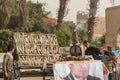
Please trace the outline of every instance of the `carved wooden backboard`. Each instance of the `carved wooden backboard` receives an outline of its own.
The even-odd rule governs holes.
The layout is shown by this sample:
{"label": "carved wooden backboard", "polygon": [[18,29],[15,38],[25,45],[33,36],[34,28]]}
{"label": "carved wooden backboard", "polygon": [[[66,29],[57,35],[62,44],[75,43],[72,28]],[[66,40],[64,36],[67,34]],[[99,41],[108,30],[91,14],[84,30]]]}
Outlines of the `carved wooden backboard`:
{"label": "carved wooden backboard", "polygon": [[25,33],[15,32],[13,36],[14,36],[14,38],[16,45],[17,51],[19,54],[20,62],[21,66],[39,66],[43,65],[44,62],[50,62],[59,60],[60,54],[61,53],[60,50],[57,40],[56,35],[54,34],[37,34]]}

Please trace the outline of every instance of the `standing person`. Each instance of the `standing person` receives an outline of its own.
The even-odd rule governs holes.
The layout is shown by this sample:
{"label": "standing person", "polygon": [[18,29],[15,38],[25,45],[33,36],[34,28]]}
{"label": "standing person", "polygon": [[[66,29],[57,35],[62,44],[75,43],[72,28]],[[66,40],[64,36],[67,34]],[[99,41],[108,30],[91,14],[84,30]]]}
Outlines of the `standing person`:
{"label": "standing person", "polygon": [[8,45],[8,50],[6,54],[4,55],[3,62],[3,70],[4,74],[3,72],[4,76],[4,80],[14,80],[14,75],[13,62],[13,56],[12,55],[14,51],[14,49],[13,45]]}
{"label": "standing person", "polygon": [[107,65],[108,64],[107,68],[108,66],[109,74],[109,80],[118,80],[118,76],[116,68],[116,63],[115,65],[116,62],[115,57],[116,57],[114,53],[112,51],[112,47],[111,46],[107,46],[107,51],[108,52],[104,53],[110,57],[113,57],[113,59],[108,61]]}
{"label": "standing person", "polygon": [[[106,50],[103,48],[102,47],[100,51],[101,55],[99,55],[99,56],[101,60],[106,66],[107,68],[108,66],[108,62],[115,59],[114,58],[113,56],[109,56],[107,50]],[[106,56],[106,54],[107,54],[107,55]]]}
{"label": "standing person", "polygon": [[115,57],[115,55],[112,51],[112,47],[111,46],[107,46],[107,50],[106,55]]}
{"label": "standing person", "polygon": [[92,55],[95,60],[99,60],[100,58],[99,59],[100,50],[97,48],[89,45],[91,44],[89,42],[85,40],[84,43],[83,43],[86,48],[85,53],[85,55]]}
{"label": "standing person", "polygon": [[13,57],[14,67],[14,76],[16,80],[20,75],[19,72],[20,66],[19,59],[19,55],[16,49],[15,49],[13,53]]}

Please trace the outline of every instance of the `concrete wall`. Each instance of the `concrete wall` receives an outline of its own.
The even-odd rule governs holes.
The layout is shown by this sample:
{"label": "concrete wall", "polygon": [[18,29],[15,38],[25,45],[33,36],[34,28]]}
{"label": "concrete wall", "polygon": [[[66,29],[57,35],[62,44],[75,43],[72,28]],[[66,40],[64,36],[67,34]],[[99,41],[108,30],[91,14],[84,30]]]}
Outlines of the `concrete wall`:
{"label": "concrete wall", "polygon": [[106,9],[106,46],[110,46],[114,48],[116,47],[114,46],[120,46],[120,6],[114,6],[116,7],[111,7]]}

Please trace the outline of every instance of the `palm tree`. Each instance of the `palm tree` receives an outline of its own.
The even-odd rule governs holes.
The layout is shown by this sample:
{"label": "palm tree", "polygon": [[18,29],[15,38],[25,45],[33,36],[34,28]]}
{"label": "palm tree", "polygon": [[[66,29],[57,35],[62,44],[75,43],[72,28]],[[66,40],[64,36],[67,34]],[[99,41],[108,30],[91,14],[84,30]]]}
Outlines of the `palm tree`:
{"label": "palm tree", "polygon": [[25,0],[21,0],[19,6],[19,29],[20,27],[21,31],[25,31],[25,29],[27,22],[29,14],[29,9],[27,3],[27,1]]}
{"label": "palm tree", "polygon": [[58,16],[56,29],[57,27],[58,31],[61,27],[63,22],[63,18],[64,18],[67,6],[69,0],[59,0],[60,4],[59,2],[60,5],[59,6]]}
{"label": "palm tree", "polygon": [[89,4],[90,2],[89,6],[90,8],[89,13],[88,26],[88,41],[91,42],[92,42],[93,38],[93,32],[95,21],[95,16],[97,12],[98,6],[98,4],[99,0],[90,0]]}
{"label": "palm tree", "polygon": [[6,28],[6,27],[9,22],[13,8],[14,8],[14,0],[0,0],[0,27],[2,28]]}

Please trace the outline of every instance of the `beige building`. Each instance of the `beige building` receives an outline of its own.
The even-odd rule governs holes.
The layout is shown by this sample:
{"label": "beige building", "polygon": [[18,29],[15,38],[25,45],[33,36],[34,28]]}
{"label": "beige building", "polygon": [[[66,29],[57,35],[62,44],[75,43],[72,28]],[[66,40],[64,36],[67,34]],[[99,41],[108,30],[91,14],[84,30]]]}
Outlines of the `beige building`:
{"label": "beige building", "polygon": [[[106,31],[105,24],[105,18],[103,17],[96,17],[95,20],[94,31],[93,36],[93,40],[96,40],[99,39],[102,35],[103,37],[103,33],[104,35]],[[82,27],[87,28],[87,23],[88,17],[89,19],[88,13],[86,13],[82,11],[78,11],[77,14],[77,24],[79,27],[79,24],[83,24],[84,26]]]}
{"label": "beige building", "polygon": [[116,7],[111,7],[106,9],[106,46],[110,46],[114,48],[117,46],[119,46],[120,48],[120,6],[114,6]]}
{"label": "beige building", "polygon": [[95,20],[94,30],[92,31],[94,31],[93,38],[95,40],[97,40],[106,33],[105,20],[105,18],[103,17],[96,17]]}
{"label": "beige building", "polygon": [[76,18],[77,20],[77,24],[85,24],[87,22],[88,18],[89,18],[88,13],[87,13],[83,11],[78,11],[77,14]]}

